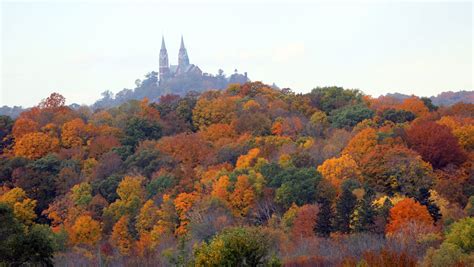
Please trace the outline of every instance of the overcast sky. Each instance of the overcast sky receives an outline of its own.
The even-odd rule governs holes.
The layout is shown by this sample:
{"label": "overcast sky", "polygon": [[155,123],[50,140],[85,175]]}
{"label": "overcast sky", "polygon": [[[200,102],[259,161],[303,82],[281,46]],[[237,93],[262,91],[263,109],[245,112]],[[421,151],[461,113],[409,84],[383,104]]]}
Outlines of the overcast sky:
{"label": "overcast sky", "polygon": [[286,2],[253,4],[245,0],[245,3],[224,4],[217,2],[194,4],[113,3],[105,2],[99,4],[91,2],[57,3],[4,2],[1,6],[1,58],[2,64],[0,105],[34,105],[54,91],[66,96],[67,103],[91,104],[107,89],[115,93],[125,88],[133,88],[135,80],[152,71],[158,71],[158,58],[162,33],[165,37],[171,64],[176,64],[181,33],[183,35],[191,63],[198,65],[205,72],[216,73],[220,67],[229,75],[237,68],[240,72],[246,71],[251,79],[290,88],[297,92],[309,92],[313,87],[334,85],[360,89],[374,97],[389,92],[397,92],[427,96],[450,90],[473,90],[472,13],[472,2],[456,3],[350,3],[300,3]]}

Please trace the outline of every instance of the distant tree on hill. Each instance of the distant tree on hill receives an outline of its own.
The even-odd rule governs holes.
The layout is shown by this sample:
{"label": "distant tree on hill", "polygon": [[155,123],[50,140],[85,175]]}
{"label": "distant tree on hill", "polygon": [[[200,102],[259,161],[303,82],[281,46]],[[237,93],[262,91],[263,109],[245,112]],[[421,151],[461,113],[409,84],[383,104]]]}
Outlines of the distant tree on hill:
{"label": "distant tree on hill", "polygon": [[309,96],[313,105],[324,112],[329,113],[334,110],[344,107],[344,106],[357,104],[362,102],[362,93],[358,90],[344,89],[341,87],[319,87],[312,90]]}

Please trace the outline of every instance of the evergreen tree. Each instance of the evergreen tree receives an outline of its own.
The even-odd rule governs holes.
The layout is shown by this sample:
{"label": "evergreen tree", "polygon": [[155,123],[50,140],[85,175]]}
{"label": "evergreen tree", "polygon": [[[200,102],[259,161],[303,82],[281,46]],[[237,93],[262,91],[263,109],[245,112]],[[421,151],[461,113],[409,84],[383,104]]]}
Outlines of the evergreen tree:
{"label": "evergreen tree", "polygon": [[374,226],[376,214],[376,210],[372,204],[375,197],[375,193],[373,189],[367,185],[364,187],[365,193],[362,199],[358,204],[356,209],[357,217],[354,221],[354,230],[357,232],[362,232],[371,230]]}
{"label": "evergreen tree", "polygon": [[350,228],[351,217],[354,211],[356,204],[356,196],[348,189],[350,188],[345,188],[342,193],[337,202],[336,207],[336,213],[334,223],[335,229],[343,233],[349,233],[351,229]]}
{"label": "evergreen tree", "polygon": [[393,206],[393,205],[388,197],[387,197],[384,202],[382,206],[378,209],[377,210],[376,219],[376,223],[375,232],[379,234],[384,234],[385,232],[385,228],[388,222],[389,218],[390,210]]}
{"label": "evergreen tree", "polygon": [[386,198],[384,202],[382,208],[381,206],[380,215],[387,221],[389,216],[390,210],[393,206],[389,198]]}
{"label": "evergreen tree", "polygon": [[327,198],[323,197],[322,196],[318,202],[320,206],[319,212],[318,215],[316,222],[315,229],[316,234],[322,237],[328,237],[329,235],[332,231],[332,224],[331,222],[333,217],[333,213],[331,205],[331,201]]}
{"label": "evergreen tree", "polygon": [[424,188],[420,188],[418,193],[415,197],[416,201],[417,201],[422,205],[426,206],[431,216],[436,223],[441,217],[440,210],[438,206],[430,199],[431,195],[430,191],[428,189]]}
{"label": "evergreen tree", "polygon": [[14,216],[13,209],[4,203],[0,203],[0,266],[53,266],[53,254],[54,254],[52,233],[49,227],[45,225],[34,224],[30,228],[19,222]]}
{"label": "evergreen tree", "polygon": [[47,225],[43,225],[35,224],[29,229],[28,233],[21,235],[17,235],[13,245],[14,251],[14,264],[22,263],[18,265],[35,266],[53,266],[53,258],[54,252],[52,236],[53,234]]}

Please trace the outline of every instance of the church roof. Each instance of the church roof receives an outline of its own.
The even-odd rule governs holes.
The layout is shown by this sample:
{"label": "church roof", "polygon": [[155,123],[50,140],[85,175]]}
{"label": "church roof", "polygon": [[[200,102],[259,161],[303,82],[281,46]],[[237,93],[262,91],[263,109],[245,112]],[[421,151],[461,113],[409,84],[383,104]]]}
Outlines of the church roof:
{"label": "church roof", "polygon": [[170,72],[174,74],[174,72],[175,74],[178,68],[178,65],[170,65],[169,69],[170,67]]}

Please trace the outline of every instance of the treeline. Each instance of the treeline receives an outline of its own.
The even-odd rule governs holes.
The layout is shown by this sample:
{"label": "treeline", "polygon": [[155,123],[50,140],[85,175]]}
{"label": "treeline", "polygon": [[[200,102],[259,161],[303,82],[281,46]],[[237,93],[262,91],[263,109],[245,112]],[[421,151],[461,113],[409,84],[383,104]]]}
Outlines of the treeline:
{"label": "treeline", "polygon": [[233,84],[220,91],[161,96],[158,102],[131,100],[117,107],[94,110],[87,107],[72,108],[65,106],[64,96],[53,94],[14,120],[6,116],[0,117],[1,156],[0,161],[0,262],[10,264],[76,265],[205,266],[468,266],[474,264],[474,153],[474,104],[459,103],[448,107],[438,107],[426,98],[410,97],[402,100],[391,97],[370,98],[359,91],[334,87],[317,88],[306,94],[296,94],[287,89],[279,90],[258,82]]}
{"label": "treeline", "polygon": [[102,98],[98,100],[92,105],[92,109],[109,108],[117,106],[130,100],[140,100],[146,97],[147,98],[154,102],[159,100],[160,97],[171,93],[182,96],[188,94],[199,93],[209,88],[212,88],[218,90],[224,89],[230,84],[236,83],[243,84],[250,80],[244,75],[236,72],[228,77],[227,78],[221,69],[217,75],[211,75],[209,74],[201,75],[194,73],[189,73],[175,77],[166,81],[158,82],[158,73],[153,71],[145,75],[145,80],[136,79],[135,83],[136,87],[133,89],[123,89],[115,94],[110,91],[106,91],[102,93]]}

